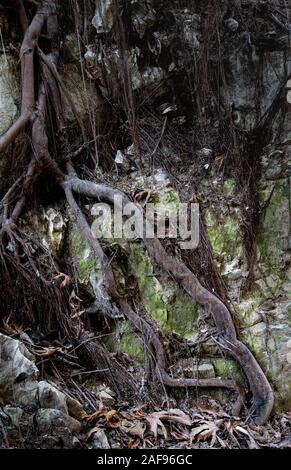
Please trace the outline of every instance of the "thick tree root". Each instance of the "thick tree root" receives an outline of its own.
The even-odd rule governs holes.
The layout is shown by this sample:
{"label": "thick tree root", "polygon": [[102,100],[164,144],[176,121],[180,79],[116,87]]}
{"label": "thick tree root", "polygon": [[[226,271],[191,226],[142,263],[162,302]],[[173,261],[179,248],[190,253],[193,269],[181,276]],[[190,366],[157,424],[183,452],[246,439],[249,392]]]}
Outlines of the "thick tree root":
{"label": "thick tree root", "polygon": [[[100,261],[103,270],[104,286],[108,293],[135,327],[144,333],[154,350],[156,363],[155,372],[160,382],[169,387],[222,387],[236,390],[239,394],[237,409],[242,405],[242,393],[238,386],[230,380],[212,379],[175,379],[168,375],[165,354],[158,335],[147,321],[136,314],[125,299],[121,298],[117,290],[113,273],[109,262],[98,241],[93,235],[85,218],[74,198],[73,192],[113,203],[116,195],[121,197],[121,208],[130,201],[124,194],[109,187],[82,180],[71,170],[66,178],[49,154],[48,145],[48,135],[46,127],[46,90],[50,88],[52,95],[52,102],[58,121],[58,128],[62,128],[62,119],[59,88],[67,95],[65,89],[55,66],[55,61],[58,47],[53,36],[57,28],[53,24],[56,19],[56,2],[43,1],[29,26],[21,0],[18,1],[20,21],[25,32],[20,54],[22,73],[22,101],[20,117],[0,139],[0,152],[4,151],[26,127],[29,122],[33,122],[32,137],[33,158],[24,180],[24,190],[10,215],[7,204],[12,192],[7,194],[3,206],[3,214],[4,230],[12,239],[21,244],[21,238],[12,229],[24,208],[29,188],[44,169],[48,170],[65,191],[68,202],[74,212],[83,236],[87,239],[92,249]],[[183,262],[167,254],[159,240],[144,237],[143,241],[150,256],[155,263],[173,276],[175,280],[194,300],[208,309],[211,313],[218,332],[218,340],[222,348],[239,363],[248,380],[253,399],[254,418],[257,424],[262,424],[268,419],[273,407],[273,392],[262,370],[253,355],[243,343],[238,340],[234,325],[229,311],[219,299],[200,284],[197,278]],[[108,382],[116,390],[124,389],[125,395],[136,396],[136,385],[130,375],[100,344],[93,341],[85,334],[79,350],[93,366],[97,363]],[[49,32],[51,22],[52,26],[51,56],[45,56],[36,44],[45,23]],[[38,95],[38,109],[35,113],[35,80],[34,51],[37,49],[41,62],[42,79]],[[68,328],[69,318],[60,319],[60,325],[65,324],[64,330],[70,331],[75,343],[81,339],[74,327]],[[29,252],[23,244],[23,252],[29,257]],[[38,271],[31,257],[30,261],[33,269]],[[75,110],[76,120],[80,120]],[[83,133],[82,122],[80,126]]]}
{"label": "thick tree root", "polygon": [[166,372],[167,366],[164,350],[161,342],[157,334],[154,329],[146,320],[135,313],[126,300],[119,295],[111,266],[109,261],[103,251],[99,242],[93,234],[85,217],[75,200],[72,193],[71,185],[65,182],[63,185],[66,195],[68,203],[79,225],[80,232],[87,241],[101,264],[103,275],[103,282],[105,287],[112,298],[119,306],[122,312],[137,330],[141,331],[146,338],[147,342],[154,348],[155,356],[155,373],[158,380],[165,386],[183,388],[226,388],[231,390],[235,390],[238,394],[237,400],[234,406],[233,412],[237,417],[244,402],[244,391],[234,381],[220,378],[201,379],[173,378]]}
{"label": "thick tree root", "polygon": [[[33,117],[33,114],[35,102],[35,95],[34,82],[35,78],[34,73],[34,53],[37,43],[37,41],[43,27],[45,21],[51,9],[49,5],[45,3],[44,5],[40,6],[37,12],[25,33],[20,52],[22,84],[22,91],[21,112],[19,117],[3,136],[0,137],[0,153],[6,149],[26,127]],[[19,16],[23,28],[27,28],[27,21],[22,2],[19,2]]]}
{"label": "thick tree root", "polygon": [[[51,173],[57,183],[63,181],[64,175],[49,153],[46,115],[47,117],[47,91],[51,90],[51,99],[57,119],[57,126],[60,131],[63,126],[63,119],[60,98],[58,75],[55,65],[58,57],[58,28],[56,10],[56,2],[43,1],[29,27],[22,1],[17,1],[20,20],[25,33],[21,49],[22,79],[22,103],[21,114],[18,120],[0,139],[0,151],[5,150],[15,139],[33,117],[33,122],[31,134],[32,158],[26,172],[7,192],[0,204],[0,256],[4,264],[8,262],[13,266],[16,272],[21,273],[28,283],[32,281],[20,261],[18,251],[26,255],[30,268],[35,272],[35,276],[47,287],[51,287],[51,282],[44,277],[38,264],[31,254],[29,248],[17,229],[16,224],[23,211],[35,182],[44,171]],[[69,336],[74,344],[77,355],[87,364],[98,368],[100,377],[107,382],[121,399],[130,399],[138,397],[137,386],[132,376],[106,349],[99,341],[91,337],[89,333],[83,330],[80,320],[72,321],[62,303],[58,290],[54,289],[57,307],[55,313],[58,317],[58,323],[64,335]],[[51,46],[52,52],[46,56],[37,48],[38,53],[42,60],[40,64],[41,76],[36,110],[34,110],[35,100],[34,80],[35,76],[34,63],[34,52],[37,45],[37,39],[45,23],[51,40]],[[14,247],[14,253],[6,252],[7,241]],[[18,188],[22,184],[20,194]]]}
{"label": "thick tree root", "polygon": [[[258,363],[247,347],[238,339],[231,315],[227,308],[217,297],[202,286],[194,274],[178,259],[168,255],[158,239],[148,239],[144,236],[143,241],[152,260],[165,270],[171,273],[176,282],[197,302],[207,308],[212,315],[219,335],[219,340],[221,345],[240,365],[248,380],[253,399],[253,407],[254,411],[253,416],[254,420],[258,425],[266,422],[273,408],[274,398],[272,389],[266,377]],[[96,184],[92,182],[80,180],[72,171],[64,184],[64,188],[68,193],[68,188],[73,191],[90,197],[108,201],[114,204],[114,196],[120,196],[122,201],[122,206],[130,202],[127,196],[120,192],[104,185]]]}

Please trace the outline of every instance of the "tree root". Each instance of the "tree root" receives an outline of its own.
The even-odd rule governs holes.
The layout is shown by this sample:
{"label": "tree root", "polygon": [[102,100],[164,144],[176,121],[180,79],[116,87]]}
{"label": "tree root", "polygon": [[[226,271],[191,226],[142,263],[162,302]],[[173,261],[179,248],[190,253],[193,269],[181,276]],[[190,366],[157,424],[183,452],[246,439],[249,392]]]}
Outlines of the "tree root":
{"label": "tree root", "polygon": [[[148,239],[144,236],[143,241],[150,256],[156,264],[172,274],[177,283],[197,302],[209,310],[211,313],[218,331],[220,344],[240,365],[248,380],[252,395],[254,414],[254,421],[258,424],[263,424],[268,418],[273,408],[274,398],[272,389],[266,377],[258,363],[250,351],[242,342],[238,340],[235,328],[230,313],[226,307],[217,297],[202,286],[194,274],[179,260],[167,254],[165,250],[158,239]],[[120,196],[122,201],[122,207],[131,201],[122,193],[107,186],[79,179],[74,172],[70,172],[63,186],[67,195],[69,190],[93,198],[114,202],[114,196]],[[104,264],[104,273],[109,272],[109,277],[112,277],[108,262]],[[95,244],[99,242],[95,239],[93,244],[91,244],[93,251]],[[79,224],[83,227],[83,221]],[[90,244],[90,237],[87,238]],[[97,256],[100,248],[96,252]]]}
{"label": "tree root", "polygon": [[[106,186],[79,179],[70,166],[67,177],[49,154],[48,137],[46,126],[46,90],[50,88],[52,95],[52,104],[57,117],[61,114],[59,88],[71,102],[54,63],[57,51],[55,37],[52,38],[51,56],[47,56],[37,47],[37,40],[46,22],[49,31],[49,23],[56,21],[56,3],[43,0],[28,28],[22,1],[17,1],[21,23],[25,33],[20,53],[22,76],[22,100],[20,117],[0,139],[0,152],[4,151],[26,127],[29,122],[33,122],[32,131],[32,141],[33,157],[24,179],[23,192],[9,215],[8,203],[17,189],[17,185],[4,196],[2,223],[4,232],[11,240],[20,246],[37,276],[46,286],[49,282],[41,276],[28,248],[15,228],[15,224],[24,208],[31,185],[43,170],[48,170],[63,188],[70,206],[78,222],[81,233],[87,240],[102,266],[104,286],[109,295],[119,306],[121,310],[135,327],[144,334],[154,350],[155,360],[155,375],[162,384],[171,387],[221,387],[238,391],[238,398],[235,415],[243,403],[243,393],[239,386],[230,380],[215,379],[177,379],[170,376],[167,372],[166,358],[162,344],[157,333],[147,320],[139,316],[119,293],[110,264],[97,239],[93,236],[87,221],[73,196],[73,192],[93,198],[114,202],[114,196],[119,195],[122,201],[120,211],[130,201],[123,193]],[[143,238],[144,244],[152,260],[163,269],[171,274],[179,286],[183,288],[193,299],[211,312],[218,334],[218,340],[221,347],[239,363],[248,380],[253,399],[254,419],[257,424],[262,424],[268,419],[273,407],[273,393],[267,379],[253,355],[243,343],[238,340],[235,328],[229,311],[219,299],[200,284],[197,278],[183,262],[167,254],[159,240]],[[59,299],[59,324],[64,332],[68,333],[77,346],[79,353],[92,365],[99,367],[103,378],[121,395],[124,389],[124,395],[137,396],[137,386],[128,372],[97,342],[92,340],[87,332],[80,334],[83,325],[69,325],[72,320],[61,308],[62,304]],[[36,48],[41,61],[42,81],[39,89],[37,110],[35,114],[35,77],[34,54]],[[20,264],[18,259],[14,260],[12,255],[8,255],[16,270]],[[74,106],[72,107],[83,134],[84,130]],[[58,118],[58,128],[63,122]],[[56,297],[61,295],[55,290]],[[26,270],[21,266],[26,276]]]}
{"label": "tree root", "polygon": [[[57,124],[60,131],[63,124],[59,90],[59,84],[67,96],[55,66],[58,56],[56,2],[43,1],[31,23],[27,28],[25,12],[22,1],[17,1],[22,28],[26,30],[21,49],[22,77],[22,104],[20,117],[0,139],[0,151],[5,150],[9,144],[13,142],[33,116],[31,139],[33,156],[25,174],[12,185],[2,200],[0,206],[1,211],[0,218],[0,256],[4,265],[13,267],[15,273],[19,273],[28,285],[35,282],[31,277],[29,267],[34,271],[36,277],[41,283],[43,292],[49,296],[49,292],[53,287],[55,311],[58,316],[58,323],[64,335],[69,336],[76,347],[77,353],[84,361],[100,370],[100,375],[122,399],[137,398],[137,386],[133,378],[128,372],[106,349],[101,343],[91,337],[89,333],[83,330],[82,324],[77,325],[79,320],[72,321],[55,286],[51,287],[51,282],[43,276],[39,260],[34,258],[24,237],[18,230],[16,224],[23,211],[32,188],[38,177],[46,170],[52,174],[56,182],[61,182],[64,178],[64,174],[49,154],[48,139],[46,125],[47,103],[47,89],[51,91],[52,104],[57,117]],[[52,42],[52,52],[47,56],[37,47],[41,60],[40,66],[42,74],[38,95],[36,111],[34,111],[35,102],[34,77],[34,53],[37,43],[37,39],[46,21],[47,30]],[[23,266],[20,259],[19,253],[25,256],[29,266]],[[13,248],[12,253],[6,250],[8,242]],[[54,266],[46,265],[48,271],[54,271]],[[17,193],[21,181],[23,191]],[[73,106],[78,122],[82,124]]]}
{"label": "tree root", "polygon": [[[44,6],[40,6],[32,21],[26,30],[20,51],[21,70],[22,82],[22,91],[21,112],[19,117],[12,126],[8,129],[4,135],[0,137],[0,153],[4,151],[16,138],[25,128],[32,118],[35,104],[34,75],[34,53],[37,43],[37,41],[49,12],[49,7],[46,3]],[[22,2],[19,2],[19,14],[23,29],[27,26]]]}
{"label": "tree root", "polygon": [[103,282],[107,291],[112,298],[119,306],[121,311],[137,330],[141,331],[146,338],[147,342],[154,348],[155,356],[155,373],[158,380],[165,386],[183,388],[225,388],[238,391],[238,397],[233,409],[233,413],[237,416],[239,413],[244,402],[244,391],[234,381],[220,378],[202,379],[173,378],[166,372],[167,366],[164,349],[158,335],[147,321],[139,316],[130,306],[126,300],[119,295],[111,266],[99,242],[93,234],[86,219],[81,210],[76,202],[72,193],[71,185],[65,182],[63,185],[68,203],[72,211],[79,226],[79,230],[90,246],[92,250],[100,262],[103,274]]}

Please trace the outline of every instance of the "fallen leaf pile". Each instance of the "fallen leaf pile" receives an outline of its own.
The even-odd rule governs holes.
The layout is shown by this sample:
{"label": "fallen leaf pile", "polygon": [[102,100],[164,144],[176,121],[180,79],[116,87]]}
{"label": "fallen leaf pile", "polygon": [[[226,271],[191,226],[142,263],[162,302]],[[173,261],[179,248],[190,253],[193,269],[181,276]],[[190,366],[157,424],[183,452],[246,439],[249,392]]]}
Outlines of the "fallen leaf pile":
{"label": "fallen leaf pile", "polygon": [[[166,447],[174,443],[176,448],[242,448],[257,449],[268,446],[271,441],[273,446],[280,448],[283,436],[280,431],[270,424],[263,427],[250,425],[221,411],[217,412],[211,409],[200,409],[190,414],[178,409],[163,410],[146,413],[138,409],[130,412],[112,409],[103,408],[84,418],[87,425],[94,425],[87,433],[87,441],[99,430],[104,429],[110,436],[113,431],[114,447],[118,447],[118,440],[124,447],[124,436],[128,436],[131,440],[127,442],[127,447],[131,448],[140,447]],[[291,448],[291,413],[281,416],[280,426],[282,426],[282,419],[286,427],[284,445]]]}

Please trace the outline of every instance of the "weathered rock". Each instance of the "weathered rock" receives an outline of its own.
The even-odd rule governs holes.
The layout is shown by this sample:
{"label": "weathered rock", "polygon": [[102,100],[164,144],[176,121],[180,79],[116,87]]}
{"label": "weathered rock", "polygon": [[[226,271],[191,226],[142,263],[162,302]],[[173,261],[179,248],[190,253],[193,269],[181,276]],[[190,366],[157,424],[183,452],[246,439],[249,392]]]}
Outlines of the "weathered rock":
{"label": "weathered rock", "polygon": [[93,443],[91,446],[95,449],[110,449],[110,445],[105,431],[102,429],[100,429],[96,431],[93,436]]}
{"label": "weathered rock", "polygon": [[68,414],[77,419],[82,419],[86,414],[81,404],[75,399],[70,397],[64,393],[60,391],[57,387],[45,381],[40,381],[38,385],[38,401],[41,408],[48,408],[57,409],[67,415]]}
{"label": "weathered rock", "polygon": [[0,54],[0,135],[2,135],[13,123],[17,117],[19,110],[20,93],[19,80],[19,73],[18,60],[14,56],[7,54]]}
{"label": "weathered rock", "polygon": [[107,406],[112,405],[115,401],[115,393],[108,387],[104,384],[101,384],[101,385],[97,387],[97,394],[99,399],[103,404]]}
{"label": "weathered rock", "polygon": [[97,34],[109,33],[112,28],[114,20],[114,0],[96,0],[96,5],[95,14],[92,20],[92,25],[96,28]]}
{"label": "weathered rock", "polygon": [[50,207],[48,208],[42,208],[42,212],[29,211],[24,215],[20,221],[20,223],[24,231],[29,234],[37,234],[44,246],[51,249],[54,255],[58,256],[60,254],[63,247],[68,219],[63,215],[60,207]]}
{"label": "weathered rock", "polygon": [[239,28],[239,24],[238,21],[233,18],[229,18],[224,21],[224,22],[226,26],[230,31],[234,32]]}
{"label": "weathered rock", "polygon": [[103,404],[110,405],[114,403],[115,401],[115,399],[105,391],[101,391],[99,395],[99,397]]}
{"label": "weathered rock", "polygon": [[[0,136],[5,133],[17,118],[19,114],[20,106],[20,71],[18,59],[13,55],[7,52],[3,54],[0,52]],[[11,164],[11,159],[9,159],[6,153],[0,153],[0,193],[5,190],[8,178]],[[19,136],[15,142],[15,147],[14,147],[16,154],[20,151],[23,141]],[[0,25],[2,35],[4,32]]]}
{"label": "weathered rock", "polygon": [[4,403],[12,403],[18,406],[35,406],[37,393],[38,384],[37,380],[38,370],[34,363],[34,357],[21,342],[6,336],[0,333],[0,353],[1,357],[0,378],[0,400]]}
{"label": "weathered rock", "polygon": [[56,409],[61,411],[67,415],[68,413],[68,409],[66,401],[66,396],[61,392],[57,388],[45,381],[40,381],[38,385],[38,396],[39,404],[41,408],[49,408]]}
{"label": "weathered rock", "polygon": [[[88,81],[84,81],[76,63],[62,63],[60,70],[61,77],[72,102],[73,102],[77,113],[80,120],[85,121],[93,112],[95,121],[97,120],[96,125],[101,124],[102,120],[103,103],[96,91],[94,84]],[[75,121],[76,118],[71,106],[67,99],[63,96],[64,104],[64,114],[66,119],[70,121]]]}
{"label": "weathered rock", "polygon": [[55,420],[56,413],[50,414],[49,410],[61,413],[57,416],[62,417],[64,422],[75,428],[78,422],[72,416],[78,419],[82,419],[85,414],[83,408],[79,402],[63,393],[55,386],[45,381],[37,382],[38,370],[34,363],[34,357],[21,342],[6,336],[0,333],[0,403],[14,405],[4,407],[3,412],[10,417],[15,426],[17,422],[21,419],[22,413],[21,408],[35,409],[42,408],[40,415],[41,419],[41,427],[44,421],[46,422],[45,426],[50,426],[54,427],[54,422],[49,425],[48,421],[51,416]]}
{"label": "weathered rock", "polygon": [[75,33],[71,33],[66,36],[64,42],[64,50],[65,58],[66,62],[74,62],[79,63],[81,60],[80,43],[78,42],[78,38],[76,34]]}
{"label": "weathered rock", "polygon": [[211,378],[215,377],[215,373],[214,368],[212,364],[206,364],[206,363],[198,366],[197,370],[197,374],[199,378],[204,379]]}
{"label": "weathered rock", "polygon": [[39,409],[36,413],[35,420],[38,430],[41,434],[49,434],[54,435],[55,433],[62,434],[66,431],[70,433],[76,434],[80,432],[81,426],[80,422],[69,416],[57,409]]}
{"label": "weathered rock", "polygon": [[179,19],[182,25],[182,32],[183,38],[186,44],[193,49],[197,51],[200,47],[201,25],[201,19],[200,15],[190,12],[189,9],[185,9],[179,14]]}
{"label": "weathered rock", "polygon": [[132,15],[131,13],[132,23],[134,28],[138,34],[140,39],[143,38],[147,29],[153,26],[156,20],[156,13],[154,9],[150,6],[150,2],[146,1],[133,1],[132,4]]}
{"label": "weathered rock", "polygon": [[21,408],[12,406],[10,405],[6,405],[2,410],[2,414],[9,419],[9,421],[8,425],[10,425],[15,428],[19,428],[21,419],[23,415],[23,411]]}
{"label": "weathered rock", "polygon": [[[271,106],[280,88],[285,76],[286,71],[284,65],[284,51],[278,51],[265,53],[265,59],[263,62],[263,71],[260,67],[260,61],[256,62],[249,54],[243,50],[239,49],[230,54],[227,59],[229,72],[227,84],[223,87],[222,92],[223,97],[226,107],[232,110],[234,123],[238,127],[249,131],[253,129],[264,114]],[[257,78],[259,74],[261,76],[263,93],[258,98],[257,91]]]}
{"label": "weathered rock", "polygon": [[79,401],[73,398],[66,395],[66,403],[68,410],[69,415],[77,420],[81,421],[86,415],[86,413],[83,407]]}

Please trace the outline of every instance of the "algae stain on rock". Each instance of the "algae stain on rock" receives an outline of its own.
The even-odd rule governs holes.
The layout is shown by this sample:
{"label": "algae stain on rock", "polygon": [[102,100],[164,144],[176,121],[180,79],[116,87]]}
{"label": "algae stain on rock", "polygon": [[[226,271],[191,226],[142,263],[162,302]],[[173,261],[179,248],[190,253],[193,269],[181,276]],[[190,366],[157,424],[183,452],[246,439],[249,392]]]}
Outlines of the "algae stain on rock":
{"label": "algae stain on rock", "polygon": [[72,220],[70,217],[69,240],[69,244],[78,281],[92,294],[94,295],[93,288],[94,280],[101,278],[101,270],[99,262],[97,258],[92,253],[92,251],[86,240],[82,237],[76,224]]}
{"label": "algae stain on rock", "polygon": [[[276,276],[281,277],[283,273],[282,271],[283,265],[282,260],[284,255],[284,251],[287,247],[284,245],[288,244],[288,238],[290,227],[289,212],[290,196],[288,193],[288,189],[287,180],[283,180],[276,184],[273,194],[266,209],[261,232],[258,238],[259,256],[259,262],[263,267],[267,275],[272,274]],[[260,196],[262,202],[265,202],[268,198],[275,184],[268,183],[261,187]]]}
{"label": "algae stain on rock", "polygon": [[242,251],[242,247],[240,246],[239,227],[239,223],[237,219],[233,216],[226,215],[222,220],[219,220],[213,212],[207,209],[205,218],[208,236],[213,249],[216,255],[222,256],[227,254],[229,258],[230,257],[241,256]]}
{"label": "algae stain on rock", "polygon": [[143,343],[142,338],[135,334],[132,328],[128,322],[126,322],[122,332],[120,340],[118,342],[117,348],[119,352],[122,352],[127,354],[136,360],[140,364],[144,364],[146,360],[146,355],[144,352],[144,347]]}
{"label": "algae stain on rock", "polygon": [[159,324],[167,330],[185,337],[193,337],[193,330],[196,330],[195,322],[198,316],[198,312],[197,305],[181,291],[171,282],[167,280],[163,281],[159,281],[155,275],[153,266],[149,257],[141,245],[135,245],[129,246],[129,265],[131,272],[137,279],[140,295],[146,309],[153,319]]}

